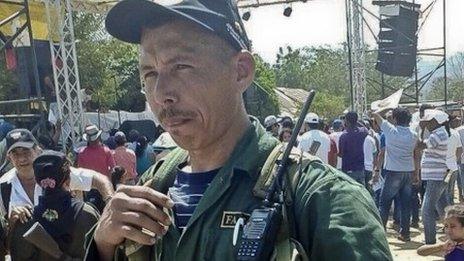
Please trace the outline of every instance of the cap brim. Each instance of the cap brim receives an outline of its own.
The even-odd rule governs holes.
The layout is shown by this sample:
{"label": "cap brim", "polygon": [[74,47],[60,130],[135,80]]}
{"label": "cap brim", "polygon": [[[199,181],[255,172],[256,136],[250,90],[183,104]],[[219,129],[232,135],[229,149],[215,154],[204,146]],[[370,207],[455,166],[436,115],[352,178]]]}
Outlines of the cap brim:
{"label": "cap brim", "polygon": [[14,143],[8,150],[7,153],[11,152],[13,149],[18,148],[23,148],[32,149],[34,147],[35,143],[33,142],[18,142]]}
{"label": "cap brim", "polygon": [[125,42],[134,43],[140,43],[141,36],[143,27],[149,24],[153,25],[160,24],[169,20],[178,18],[190,21],[212,32],[215,32],[213,28],[205,23],[208,19],[220,19],[220,14],[214,12],[210,12],[203,9],[189,8],[178,8],[165,6],[146,0],[124,0],[117,3],[109,12],[104,23],[109,34]]}
{"label": "cap brim", "polygon": [[426,115],[419,120],[419,121],[423,122],[432,120],[434,117],[432,116],[431,118],[430,115]]}

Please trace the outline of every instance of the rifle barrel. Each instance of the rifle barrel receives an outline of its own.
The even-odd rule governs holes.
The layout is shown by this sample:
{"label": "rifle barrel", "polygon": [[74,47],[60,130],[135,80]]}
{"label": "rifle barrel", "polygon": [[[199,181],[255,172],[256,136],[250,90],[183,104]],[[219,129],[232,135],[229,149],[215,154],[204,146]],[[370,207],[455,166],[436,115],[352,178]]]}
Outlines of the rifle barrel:
{"label": "rifle barrel", "polygon": [[281,160],[278,165],[276,177],[270,187],[266,194],[265,203],[269,203],[273,201],[274,195],[278,188],[280,181],[283,177],[285,173],[286,168],[290,154],[295,144],[300,130],[303,124],[305,116],[308,112],[316,93],[314,90],[311,90],[305,102],[291,137],[288,143]]}

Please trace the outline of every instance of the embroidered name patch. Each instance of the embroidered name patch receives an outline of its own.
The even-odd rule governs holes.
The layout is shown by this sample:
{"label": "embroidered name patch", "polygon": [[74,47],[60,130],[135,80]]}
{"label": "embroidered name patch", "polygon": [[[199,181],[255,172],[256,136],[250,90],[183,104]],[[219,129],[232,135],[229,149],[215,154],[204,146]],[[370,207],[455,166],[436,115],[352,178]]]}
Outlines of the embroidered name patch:
{"label": "embroidered name patch", "polygon": [[250,215],[242,212],[226,211],[224,211],[222,217],[221,224],[221,228],[234,228],[236,223],[239,218],[244,218],[246,222],[246,220],[250,217]]}

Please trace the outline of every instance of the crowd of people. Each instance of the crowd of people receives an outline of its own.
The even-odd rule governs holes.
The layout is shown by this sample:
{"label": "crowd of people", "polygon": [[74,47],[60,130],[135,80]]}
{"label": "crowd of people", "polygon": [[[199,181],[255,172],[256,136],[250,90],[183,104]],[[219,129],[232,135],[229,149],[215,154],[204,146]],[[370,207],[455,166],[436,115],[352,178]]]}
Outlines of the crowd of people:
{"label": "crowd of people", "polygon": [[[392,215],[392,228],[398,231],[398,240],[410,241],[410,227],[418,228],[422,219],[426,247],[419,248],[418,253],[424,255],[445,249],[454,255],[459,255],[451,250],[462,251],[461,247],[450,248],[453,238],[450,234],[450,241],[437,243],[437,220],[442,220],[447,233],[461,233],[452,231],[460,227],[464,233],[462,208],[464,185],[464,168],[463,161],[464,127],[459,117],[453,116],[425,104],[419,108],[419,122],[412,122],[411,112],[405,108],[369,113],[369,117],[361,118],[354,112],[349,112],[339,118],[327,123],[315,113],[307,113],[302,130],[294,130],[294,120],[289,117],[267,116],[263,123],[268,133],[283,142],[288,142],[293,132],[298,131],[296,147],[317,157],[322,162],[342,171],[369,191],[378,209],[385,229],[390,215]],[[14,260],[24,260],[39,256],[41,260],[59,259],[68,256],[84,258],[84,246],[78,243],[97,221],[106,202],[120,184],[134,185],[147,169],[176,146],[168,132],[162,133],[154,143],[148,143],[146,137],[133,130],[127,134],[117,130],[112,131],[106,140],[102,140],[102,131],[96,125],[88,125],[84,130],[83,140],[86,144],[75,149],[75,154],[67,155],[57,151],[49,150],[27,129],[13,129],[4,135],[7,157],[13,167],[0,178],[1,200],[0,209],[4,231],[4,254],[9,253]],[[59,250],[59,254],[42,250],[41,240],[51,236]],[[457,185],[459,198],[454,198]],[[28,251],[23,251],[23,246],[28,246]]]}
{"label": "crowd of people", "polygon": [[67,258],[83,259],[85,252],[84,246],[85,236],[98,220],[105,205],[119,185],[135,185],[142,174],[161,157],[177,146],[168,133],[164,133],[153,143],[149,143],[146,137],[133,130],[128,133],[130,140],[126,139],[125,132],[114,130],[107,139],[102,140],[102,131],[96,125],[89,125],[85,127],[82,139],[85,145],[75,148],[74,152],[66,155],[60,151],[61,146],[56,146],[57,142],[45,142],[45,135],[37,135],[26,129],[15,129],[13,125],[9,125],[2,137],[4,160],[3,169],[4,173],[0,178],[0,212],[2,228],[1,259],[8,253],[12,260],[63,260]]}
{"label": "crowd of people", "polygon": [[[94,125],[85,126],[82,144],[77,144],[69,156],[58,151],[59,126],[49,125],[43,133],[20,129],[6,130],[0,146],[12,167],[0,177],[1,258],[8,254],[12,260],[253,260],[266,260],[393,260],[384,230],[394,203],[393,219],[398,227],[400,241],[410,241],[410,226],[418,224],[421,204],[426,247],[419,249],[418,254],[428,254],[440,250],[446,250],[448,260],[462,260],[464,235],[462,206],[453,202],[455,180],[462,195],[464,182],[456,170],[461,161],[463,130],[460,119],[424,105],[420,110],[420,119],[416,125],[411,124],[411,112],[403,108],[372,113],[365,119],[352,111],[328,124],[313,112],[306,115],[304,128],[296,131],[292,118],[269,116],[264,121],[264,128],[258,119],[247,114],[242,95],[255,79],[255,60],[236,5],[229,1],[149,1],[127,0],[116,3],[108,13],[104,24],[111,35],[123,41],[140,44],[140,71],[148,104],[165,131],[152,145],[134,130],[126,133],[115,130],[103,141],[101,129]],[[280,144],[288,142],[293,132],[298,132],[298,148],[285,163],[285,179],[275,174],[282,152]],[[443,216],[449,240],[446,244],[436,244],[436,220]]]}
{"label": "crowd of people", "polygon": [[[410,227],[418,228],[421,220],[424,231],[424,244],[433,245],[437,243],[437,221],[445,221],[445,208],[463,203],[464,179],[463,151],[464,141],[464,126],[460,117],[448,114],[427,104],[422,104],[418,110],[418,118],[414,121],[410,110],[402,107],[370,113],[361,119],[356,112],[349,112],[329,123],[325,122],[315,113],[308,113],[304,121],[305,125],[299,132],[296,146],[303,151],[319,157],[321,161],[341,170],[353,179],[366,187],[370,191],[379,211],[385,229],[390,215],[394,216],[392,226],[398,233],[398,239],[406,242],[411,240]],[[288,117],[277,118],[271,115],[264,121],[267,131],[284,142],[288,141],[292,131],[293,121]],[[454,212],[458,219],[462,220],[462,214]],[[445,223],[443,230],[451,230]],[[458,198],[454,197],[457,186]]]}

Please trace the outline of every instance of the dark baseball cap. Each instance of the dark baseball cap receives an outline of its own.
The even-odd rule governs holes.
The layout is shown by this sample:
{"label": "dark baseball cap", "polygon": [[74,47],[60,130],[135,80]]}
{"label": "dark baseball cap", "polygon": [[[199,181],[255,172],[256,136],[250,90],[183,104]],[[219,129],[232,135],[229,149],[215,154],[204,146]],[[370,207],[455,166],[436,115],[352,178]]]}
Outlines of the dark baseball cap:
{"label": "dark baseball cap", "polygon": [[142,30],[144,26],[149,25],[153,26],[160,25],[168,21],[178,19],[182,19],[197,25],[219,36],[228,42],[237,50],[245,49],[250,50],[250,42],[247,36],[236,5],[235,0],[124,0],[119,2],[109,11],[105,22],[107,31],[114,37],[126,42],[133,43],[140,43]]}
{"label": "dark baseball cap", "polygon": [[339,129],[343,127],[343,121],[339,119],[335,119],[332,124],[332,128],[335,129]]}
{"label": "dark baseball cap", "polygon": [[7,148],[8,148],[7,153],[11,152],[13,149],[18,148],[25,148],[30,149],[34,147],[35,145],[39,145],[37,141],[30,131],[26,129],[15,129],[7,133],[6,138],[5,136]]}
{"label": "dark baseball cap", "polygon": [[43,187],[51,184],[41,184],[41,181],[45,179],[50,179],[54,180],[55,184],[50,188],[55,188],[55,185],[60,185],[65,177],[62,168],[67,159],[65,154],[61,152],[49,150],[46,150],[34,160],[33,165],[34,173],[37,184]]}

